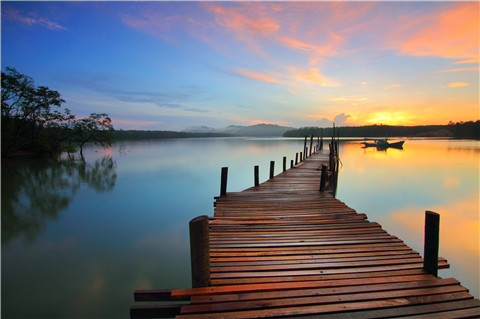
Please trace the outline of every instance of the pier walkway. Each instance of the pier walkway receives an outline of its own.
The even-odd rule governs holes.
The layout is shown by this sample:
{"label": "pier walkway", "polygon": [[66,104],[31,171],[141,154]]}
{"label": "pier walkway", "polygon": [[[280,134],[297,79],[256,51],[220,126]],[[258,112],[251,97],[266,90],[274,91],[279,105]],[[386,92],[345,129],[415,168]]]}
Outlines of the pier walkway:
{"label": "pier walkway", "polygon": [[[357,212],[332,196],[330,192],[319,192],[320,167],[328,161],[328,157],[316,154],[264,183],[241,192],[229,193],[216,199],[214,216],[209,219],[210,286],[202,288],[135,291],[135,301],[157,301],[148,305],[136,305],[131,308],[131,318],[175,317],[180,318],[319,318],[392,318],[412,316],[426,318],[449,318],[480,317],[480,301],[472,297],[455,278],[440,279],[423,271],[423,258],[400,239],[387,233],[378,223],[368,221],[366,215]],[[448,262],[439,257],[438,268],[448,268]]]}

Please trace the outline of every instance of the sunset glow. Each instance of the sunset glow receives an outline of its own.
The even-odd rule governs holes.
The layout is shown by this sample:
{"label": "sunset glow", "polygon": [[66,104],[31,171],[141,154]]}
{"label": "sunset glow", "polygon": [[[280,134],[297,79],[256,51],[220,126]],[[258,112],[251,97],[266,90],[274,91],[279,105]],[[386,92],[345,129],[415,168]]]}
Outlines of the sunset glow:
{"label": "sunset glow", "polygon": [[339,125],[364,125],[375,124],[408,125],[442,124],[479,119],[479,2],[330,2],[326,1],[298,2],[168,2],[18,2],[2,1],[2,67],[14,67],[21,73],[31,76],[37,84],[59,91],[73,113],[82,116],[95,112],[109,113],[116,129],[163,129],[180,130],[192,126],[220,127],[262,122],[297,127],[319,125],[334,121]]}

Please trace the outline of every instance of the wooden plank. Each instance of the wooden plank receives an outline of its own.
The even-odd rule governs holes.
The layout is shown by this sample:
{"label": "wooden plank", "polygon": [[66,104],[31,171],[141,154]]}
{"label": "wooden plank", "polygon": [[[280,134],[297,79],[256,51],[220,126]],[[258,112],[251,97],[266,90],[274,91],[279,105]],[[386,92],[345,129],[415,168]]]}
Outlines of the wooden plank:
{"label": "wooden plank", "polygon": [[409,278],[405,278],[400,281],[389,278],[383,278],[371,281],[365,279],[363,284],[347,282],[343,285],[340,284],[336,286],[298,289],[280,289],[273,291],[256,291],[248,293],[246,292],[231,294],[211,295],[195,296],[191,297],[191,304],[198,304],[239,301],[258,300],[282,298],[302,297],[313,296],[320,296],[342,294],[346,294],[370,292],[377,292],[391,290],[419,288],[453,285],[459,285],[459,281],[453,278],[434,280],[420,280],[416,279],[417,275]]}
{"label": "wooden plank", "polygon": [[181,310],[181,314],[195,313],[232,311],[245,310],[260,309],[264,310],[269,308],[312,305],[341,303],[371,301],[394,298],[407,298],[429,296],[462,292],[465,292],[467,289],[459,285],[452,286],[432,287],[414,289],[396,290],[385,290],[378,292],[370,292],[366,291],[359,293],[354,293],[355,289],[345,289],[351,291],[345,294],[320,294],[316,296],[283,298],[279,297],[278,298],[255,300],[199,304],[194,304],[182,306]]}
{"label": "wooden plank", "polygon": [[221,318],[227,319],[257,318],[288,317],[307,314],[321,314],[334,312],[387,308],[399,307],[409,305],[424,304],[454,300],[470,299],[472,296],[465,292],[453,293],[434,295],[407,297],[369,301],[355,302],[348,302],[333,304],[324,304],[308,306],[284,307],[268,309],[222,312],[218,313],[190,314],[180,315],[175,318],[179,319],[196,318],[200,319],[205,318],[212,318],[210,319]]}
{"label": "wooden plank", "polygon": [[[440,303],[435,303],[423,305],[417,305],[393,308],[394,309],[378,309],[362,311],[334,313],[322,315],[322,319],[365,319],[388,318],[403,316],[410,316],[407,318],[412,318],[411,315],[417,315],[434,314],[438,318],[438,313],[445,311],[464,309],[476,308],[480,307],[480,301],[477,299],[468,299],[464,300],[444,302]],[[318,316],[301,316],[296,319],[309,319],[318,318]]]}
{"label": "wooden plank", "polygon": [[367,278],[340,280],[325,280],[301,282],[295,282],[267,284],[236,285],[226,286],[215,286],[198,288],[184,289],[176,289],[172,290],[171,295],[173,300],[179,300],[195,296],[224,294],[229,293],[239,293],[283,290],[288,290],[327,287],[336,287],[352,285],[378,284],[382,283],[403,282],[416,281],[435,280],[435,277],[424,273],[420,275],[404,276],[392,276],[384,278]]}

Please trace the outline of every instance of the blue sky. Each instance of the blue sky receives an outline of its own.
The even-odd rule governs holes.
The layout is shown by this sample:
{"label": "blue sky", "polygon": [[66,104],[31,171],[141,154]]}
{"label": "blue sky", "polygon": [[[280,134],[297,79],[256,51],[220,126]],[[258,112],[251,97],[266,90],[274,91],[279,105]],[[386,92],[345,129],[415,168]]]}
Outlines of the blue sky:
{"label": "blue sky", "polygon": [[143,2],[16,2],[2,1],[1,46],[2,71],[8,66],[32,77],[37,85],[45,85],[60,92],[66,101],[64,106],[80,117],[96,112],[109,113],[116,129],[179,130],[192,126],[218,127],[270,123],[296,127],[320,125],[334,121],[339,125],[396,124],[407,125],[446,124],[450,121],[478,120],[479,113],[479,2]]}

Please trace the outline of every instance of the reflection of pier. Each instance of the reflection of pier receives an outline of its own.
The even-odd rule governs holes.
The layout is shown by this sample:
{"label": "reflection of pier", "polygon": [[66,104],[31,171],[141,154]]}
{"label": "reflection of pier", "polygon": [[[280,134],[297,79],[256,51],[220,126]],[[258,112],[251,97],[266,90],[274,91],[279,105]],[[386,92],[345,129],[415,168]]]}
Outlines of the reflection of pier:
{"label": "reflection of pier", "polygon": [[[337,156],[330,157],[316,153],[265,182],[241,192],[226,192],[226,169],[222,175],[221,197],[216,198],[214,217],[200,216],[190,222],[192,257],[192,283],[195,288],[164,290],[135,290],[135,301],[162,302],[158,304],[132,306],[131,318],[175,317],[180,318],[257,318],[261,317],[344,318],[378,318],[420,315],[430,318],[476,317],[480,315],[480,301],[473,298],[455,278],[440,279],[437,275],[437,268],[449,268],[446,260],[438,257],[438,214],[427,212],[426,230],[425,260],[398,238],[389,234],[377,223],[369,222],[365,214],[360,214],[334,197],[333,192],[318,189],[326,189],[325,176],[329,176],[326,167],[338,166]],[[184,303],[167,303],[172,301]]]}

